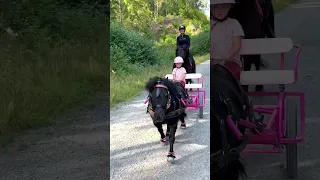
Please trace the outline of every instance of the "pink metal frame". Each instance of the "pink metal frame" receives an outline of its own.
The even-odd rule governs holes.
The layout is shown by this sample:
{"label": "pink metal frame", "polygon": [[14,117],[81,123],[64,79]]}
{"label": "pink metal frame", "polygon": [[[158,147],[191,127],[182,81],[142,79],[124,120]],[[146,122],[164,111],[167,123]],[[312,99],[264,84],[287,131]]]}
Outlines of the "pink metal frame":
{"label": "pink metal frame", "polygon": [[[273,145],[273,150],[244,150],[243,153],[281,153],[281,144],[297,144],[302,142],[305,130],[305,100],[304,93],[300,92],[284,92],[281,88],[279,92],[249,92],[248,95],[251,96],[278,96],[278,105],[254,105],[254,111],[263,114],[271,114],[271,117],[268,123],[264,125],[264,131],[257,135],[252,135],[250,140],[250,144],[254,144]],[[286,121],[285,112],[285,98],[289,96],[299,97],[300,103],[300,132],[296,138],[284,138],[285,132],[285,119]],[[227,123],[232,130],[234,134],[239,140],[243,138],[243,134],[238,130],[237,125],[233,123],[231,117],[227,117]],[[298,78],[298,66],[299,60],[300,46],[294,45],[296,52],[294,67],[294,75],[295,79],[294,82],[296,82]],[[255,129],[255,125],[247,121],[240,120],[239,124],[240,124],[251,129]],[[281,53],[281,64],[280,66],[281,70],[284,70],[284,53]]]}
{"label": "pink metal frame", "polygon": [[[206,91],[204,90],[196,89],[195,91],[193,90],[188,90],[189,96],[193,98],[193,102],[190,104],[188,106],[187,110],[199,110],[197,109],[205,107],[206,103]],[[202,77],[198,79],[198,83],[200,83],[200,80],[203,88],[204,86],[204,76],[202,76]],[[203,104],[200,104],[200,96],[201,92],[203,95]]]}

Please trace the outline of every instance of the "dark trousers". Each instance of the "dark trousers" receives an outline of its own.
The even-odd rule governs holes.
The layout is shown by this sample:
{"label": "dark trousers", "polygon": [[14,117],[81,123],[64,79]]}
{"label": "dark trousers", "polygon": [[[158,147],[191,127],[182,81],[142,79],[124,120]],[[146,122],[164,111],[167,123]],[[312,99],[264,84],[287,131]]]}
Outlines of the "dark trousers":
{"label": "dark trousers", "polygon": [[[252,64],[254,64],[256,68],[257,71],[260,70],[261,62],[261,55],[244,55],[243,58],[243,66],[244,64],[243,69],[245,71],[250,71]],[[263,85],[256,85],[256,90],[261,90],[263,87]],[[248,85],[243,85],[244,90],[247,92],[248,92]]]}

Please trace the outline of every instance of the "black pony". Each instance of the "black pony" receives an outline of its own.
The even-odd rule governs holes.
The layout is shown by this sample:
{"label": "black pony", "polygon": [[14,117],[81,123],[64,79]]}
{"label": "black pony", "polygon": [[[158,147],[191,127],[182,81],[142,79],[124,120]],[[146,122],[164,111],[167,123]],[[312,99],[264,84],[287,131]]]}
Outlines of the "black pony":
{"label": "black pony", "polygon": [[[177,50],[176,55],[182,57],[184,61],[184,64],[183,62],[182,67],[184,67],[186,69],[187,73],[196,73],[196,66],[195,61],[193,57],[190,53],[190,52],[188,53],[186,49],[182,47],[179,47]],[[191,79],[186,79],[186,83],[189,84],[193,83],[192,82]],[[175,68],[175,64],[173,64],[173,68]]]}
{"label": "black pony", "polygon": [[[149,80],[146,84],[145,88],[149,93],[149,102],[147,110],[151,117],[155,126],[156,126],[160,134],[162,142],[166,142],[168,136],[169,136],[170,148],[169,152],[167,156],[169,162],[174,162],[175,154],[173,150],[173,146],[175,139],[175,135],[179,119],[181,123],[185,123],[185,119],[186,115],[185,110],[186,110],[186,106],[181,99],[188,99],[184,87],[178,82],[172,81],[166,78],[154,77]],[[165,136],[162,126],[163,124],[167,124],[167,131]]]}
{"label": "black pony", "polygon": [[[235,0],[235,4],[230,10],[228,15],[230,18],[237,19],[241,25],[244,31],[245,37],[246,39],[265,38],[265,37],[270,38],[275,38],[274,19],[274,12],[271,0]],[[256,70],[260,70],[261,65],[267,68],[267,64],[261,57],[261,55],[243,55],[244,67],[244,71],[250,71],[251,65],[254,64],[256,68]],[[256,91],[259,91],[263,89],[263,85],[256,85]],[[247,92],[248,86],[246,85],[242,87],[244,87]]]}
{"label": "black pony", "polygon": [[[257,133],[257,129],[261,130],[261,126],[256,126],[255,127],[257,121],[254,117],[251,103],[248,97],[238,82],[229,70],[223,66],[219,65],[213,65],[210,71],[211,75],[210,81],[211,87],[210,94],[211,100],[210,115],[212,118],[210,128],[210,143],[211,151],[210,149],[211,175],[212,179],[219,180],[238,180],[239,176],[245,177],[246,174],[244,166],[240,160],[240,153],[245,147],[248,142],[248,134],[245,134],[247,125],[243,125],[244,120],[249,119],[249,122],[253,122],[251,125],[255,126],[254,128],[250,128],[253,133]],[[231,118],[231,122],[238,125],[238,129],[243,136],[243,139],[238,139],[231,130],[231,128],[228,119]]]}

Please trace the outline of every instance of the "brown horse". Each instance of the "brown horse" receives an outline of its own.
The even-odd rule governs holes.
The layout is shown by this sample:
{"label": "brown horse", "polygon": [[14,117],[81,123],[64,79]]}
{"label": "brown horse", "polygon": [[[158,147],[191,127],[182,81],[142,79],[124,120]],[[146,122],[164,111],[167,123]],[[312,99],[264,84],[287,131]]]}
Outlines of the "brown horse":
{"label": "brown horse", "polygon": [[[230,9],[229,13],[229,17],[232,18],[237,19],[242,26],[245,35],[245,39],[263,38],[268,37],[266,38],[271,38],[275,37],[274,28],[274,13],[272,4],[271,0],[235,0],[235,5]],[[262,60],[260,55],[245,55],[243,57],[244,67],[244,71],[250,71],[252,63],[256,66],[256,70],[260,70],[260,66],[263,65],[266,67],[266,64]],[[263,85],[256,85],[256,91],[259,91],[263,89]],[[244,90],[248,91],[248,86],[244,86]]]}

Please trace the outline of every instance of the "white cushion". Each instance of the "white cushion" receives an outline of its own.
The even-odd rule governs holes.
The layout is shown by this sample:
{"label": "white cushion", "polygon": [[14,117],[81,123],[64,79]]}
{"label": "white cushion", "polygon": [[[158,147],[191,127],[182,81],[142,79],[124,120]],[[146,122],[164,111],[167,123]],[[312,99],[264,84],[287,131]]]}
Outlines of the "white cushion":
{"label": "white cushion", "polygon": [[266,85],[287,84],[294,83],[295,80],[294,75],[294,71],[292,70],[262,70],[258,71],[242,71],[241,74],[240,81],[242,85]]}
{"label": "white cushion", "polygon": [[266,54],[281,53],[289,52],[292,49],[293,45],[292,40],[289,38],[263,38],[261,39],[243,39],[242,42],[240,53],[242,55],[262,54]]}
{"label": "white cushion", "polygon": [[200,88],[198,89],[202,88],[202,84],[186,84],[185,87],[187,89],[192,89],[192,88],[196,89]]}

